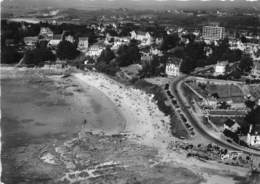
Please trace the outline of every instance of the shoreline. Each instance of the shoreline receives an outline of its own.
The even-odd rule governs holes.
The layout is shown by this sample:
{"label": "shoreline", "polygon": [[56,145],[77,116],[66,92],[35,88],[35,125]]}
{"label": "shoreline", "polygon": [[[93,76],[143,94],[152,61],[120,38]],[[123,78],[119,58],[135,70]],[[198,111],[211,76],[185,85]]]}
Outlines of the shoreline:
{"label": "shoreline", "polygon": [[[112,109],[122,115],[122,119],[120,121],[120,125],[116,124],[114,127],[121,126],[118,130],[112,133],[105,130],[96,131],[88,127],[83,129],[79,127],[79,136],[82,135],[84,141],[84,132],[91,132],[98,135],[106,135],[121,134],[126,135],[127,140],[141,146],[146,146],[158,151],[157,158],[163,163],[169,164],[174,167],[181,167],[186,168],[198,176],[206,179],[208,183],[215,181],[216,179],[220,179],[229,183],[234,183],[237,181],[233,181],[234,176],[238,176],[245,177],[246,169],[238,167],[226,166],[222,164],[206,162],[205,163],[193,158],[187,158],[185,152],[178,150],[169,150],[168,147],[171,143],[175,144],[182,141],[172,136],[170,128],[171,119],[159,110],[157,103],[153,99],[153,95],[147,93],[142,90],[133,88],[134,87],[122,84],[103,74],[94,72],[82,72],[72,73],[72,77],[61,79],[61,90],[65,90],[68,93],[67,88],[63,88],[64,84],[62,84],[65,80],[70,80],[69,89],[74,93],[73,97],[67,97],[73,99],[73,107],[77,104],[85,108],[78,109],[74,109],[74,111],[81,111],[86,114],[85,110],[94,104],[87,104],[89,88],[93,88],[92,94],[99,100],[100,104],[106,106],[106,109]],[[54,81],[62,76],[46,76],[47,80],[49,78]],[[72,90],[75,85],[83,91],[77,92]],[[104,115],[104,123],[107,122],[107,117],[109,116]],[[109,103],[103,104],[102,98]],[[115,120],[118,120],[118,116],[115,116]]]}

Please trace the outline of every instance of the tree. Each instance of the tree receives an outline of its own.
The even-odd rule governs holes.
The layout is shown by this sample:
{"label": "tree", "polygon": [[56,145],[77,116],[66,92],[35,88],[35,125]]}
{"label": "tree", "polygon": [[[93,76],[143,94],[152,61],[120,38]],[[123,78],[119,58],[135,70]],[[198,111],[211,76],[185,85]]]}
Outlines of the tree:
{"label": "tree", "polygon": [[150,60],[152,61],[143,66],[143,68],[141,72],[144,76],[150,77],[152,76],[156,76],[160,75],[160,73],[164,71],[164,66],[165,66],[162,62],[162,58],[158,56],[154,56],[152,60]]}
{"label": "tree", "polygon": [[242,51],[238,49],[232,50],[228,49],[226,55],[226,59],[231,63],[235,62],[240,60],[242,56]]}
{"label": "tree", "polygon": [[191,73],[194,69],[196,67],[195,64],[194,60],[189,57],[186,57],[183,61],[180,66],[180,71],[187,74]]}
{"label": "tree", "polygon": [[245,101],[246,106],[251,109],[253,109],[255,107],[256,103],[255,102],[251,100],[246,100],[248,101]]}
{"label": "tree", "polygon": [[161,50],[166,51],[175,47],[179,44],[180,39],[177,33],[174,34],[170,35],[168,35],[164,36],[163,41],[161,46]]}
{"label": "tree", "polygon": [[18,63],[19,61],[22,57],[22,55],[17,52],[13,47],[3,47],[2,45],[1,54],[1,62],[3,63],[10,64],[14,63]]}
{"label": "tree", "polygon": [[24,56],[23,60],[25,64],[30,65],[34,65],[41,66],[43,65],[45,61],[55,61],[55,56],[51,51],[46,48],[35,48],[35,49],[27,51]]}
{"label": "tree", "polygon": [[241,40],[242,43],[247,43],[248,41],[246,37],[245,36],[241,36],[240,40]]}
{"label": "tree", "polygon": [[244,73],[250,72],[253,66],[253,61],[251,57],[247,55],[244,56],[243,55],[239,63],[239,69]]}
{"label": "tree", "polygon": [[115,58],[115,55],[112,50],[108,47],[106,47],[106,49],[102,51],[102,52],[99,58],[98,57],[98,62],[101,62],[102,61],[108,64],[111,60]]}
{"label": "tree", "polygon": [[103,61],[99,61],[101,62],[97,62],[95,66],[96,69],[101,72],[105,73],[109,75],[115,75],[117,71],[118,73],[119,69],[115,62],[110,62],[109,64]]}
{"label": "tree", "polygon": [[57,47],[57,57],[60,59],[75,59],[80,53],[72,43],[68,41],[64,40],[60,42]]}
{"label": "tree", "polygon": [[238,68],[234,69],[231,73],[230,76],[236,79],[240,79],[242,75],[242,71]]}
{"label": "tree", "polygon": [[136,63],[140,62],[141,56],[139,49],[135,40],[131,40],[129,46],[124,45],[119,48],[117,52],[118,58],[117,56],[116,61],[120,67],[127,66]]}
{"label": "tree", "polygon": [[202,59],[206,59],[206,55],[204,47],[205,47],[205,43],[203,42],[196,42],[192,43],[192,42],[188,44],[185,48],[185,55],[191,58],[196,62],[198,60]]}
{"label": "tree", "polygon": [[245,120],[250,124],[255,124],[253,125],[258,124],[260,123],[260,106],[258,106],[258,107],[249,112],[245,118]]}
{"label": "tree", "polygon": [[196,37],[194,34],[190,33],[182,36],[183,38],[187,38],[190,42],[194,42],[194,41]]}

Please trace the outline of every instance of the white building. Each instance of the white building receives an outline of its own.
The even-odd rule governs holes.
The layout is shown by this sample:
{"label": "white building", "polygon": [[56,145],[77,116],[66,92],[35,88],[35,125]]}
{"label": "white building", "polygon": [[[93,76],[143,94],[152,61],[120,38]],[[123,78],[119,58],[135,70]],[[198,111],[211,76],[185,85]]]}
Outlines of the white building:
{"label": "white building", "polygon": [[128,45],[130,42],[130,37],[122,37],[112,36],[109,34],[106,35],[105,43],[104,41],[105,45],[110,45],[112,50],[117,50],[120,46],[124,45]]}
{"label": "white building", "polygon": [[26,46],[31,46],[32,47],[36,46],[36,44],[38,41],[38,37],[36,36],[34,37],[24,37],[24,42]]}
{"label": "white building", "polygon": [[226,71],[226,69],[228,62],[226,61],[222,62],[218,62],[215,66],[215,70],[214,74],[215,76],[224,75]]}
{"label": "white building", "polygon": [[131,37],[131,39],[136,39],[134,40],[142,41],[140,42],[144,45],[148,45],[152,44],[153,40],[153,39],[149,32],[145,32],[139,31],[138,32],[132,31],[131,33],[130,31]]}
{"label": "white building", "polygon": [[247,141],[248,145],[253,146],[260,146],[260,133],[254,130],[255,126],[254,128],[252,124],[251,123],[247,137]]}
{"label": "white building", "polygon": [[52,39],[48,42],[48,47],[56,48],[61,41],[61,39],[62,35],[54,35]]}
{"label": "white building", "polygon": [[213,109],[216,109],[218,105],[218,102],[216,98],[212,97],[208,98],[204,98],[201,104],[203,106],[209,107]]}
{"label": "white building", "polygon": [[180,66],[172,63],[168,63],[167,62],[165,71],[169,78],[170,77],[175,76],[179,76],[180,74]]}
{"label": "white building", "polygon": [[225,29],[224,27],[220,27],[216,25],[214,26],[203,26],[202,32],[202,36],[204,38],[202,39],[209,40],[213,41],[223,39],[225,35]]}
{"label": "white building", "polygon": [[179,76],[180,74],[180,66],[182,61],[183,60],[178,58],[174,58],[170,60],[166,65],[165,72],[169,78],[170,77]]}
{"label": "white building", "polygon": [[101,45],[97,44],[96,44],[94,45],[93,45],[89,47],[87,53],[86,51],[86,56],[97,57],[99,57],[104,49],[105,49],[105,47]]}
{"label": "white building", "polygon": [[89,43],[88,38],[89,37],[79,37],[78,48],[79,50],[86,51],[88,48]]}

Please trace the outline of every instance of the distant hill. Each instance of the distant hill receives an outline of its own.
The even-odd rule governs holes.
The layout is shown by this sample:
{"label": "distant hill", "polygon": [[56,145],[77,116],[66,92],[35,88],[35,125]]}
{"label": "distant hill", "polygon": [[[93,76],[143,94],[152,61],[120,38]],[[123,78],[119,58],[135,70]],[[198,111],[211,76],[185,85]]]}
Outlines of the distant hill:
{"label": "distant hill", "polygon": [[28,9],[38,9],[50,7],[59,8],[72,8],[88,10],[102,9],[113,8],[118,8],[141,9],[160,9],[160,10],[164,9],[183,8],[192,9],[196,8],[200,9],[217,8],[232,8],[236,7],[245,8],[249,8],[260,9],[260,2],[256,1],[252,2],[248,2],[245,0],[236,0],[232,1],[226,0],[227,1],[213,0],[209,1],[191,0],[187,1],[173,0],[4,0],[1,4],[4,12],[13,10],[18,11],[17,13],[24,11]]}

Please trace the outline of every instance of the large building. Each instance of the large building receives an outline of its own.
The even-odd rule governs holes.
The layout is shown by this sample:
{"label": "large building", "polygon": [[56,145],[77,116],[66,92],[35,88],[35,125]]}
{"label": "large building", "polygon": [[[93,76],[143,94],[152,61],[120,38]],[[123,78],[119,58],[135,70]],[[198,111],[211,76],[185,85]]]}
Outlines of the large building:
{"label": "large building", "polygon": [[217,40],[223,39],[225,36],[225,29],[224,27],[220,27],[217,25],[213,25],[209,26],[203,26],[202,33],[202,35],[203,39],[208,40],[214,41]]}

